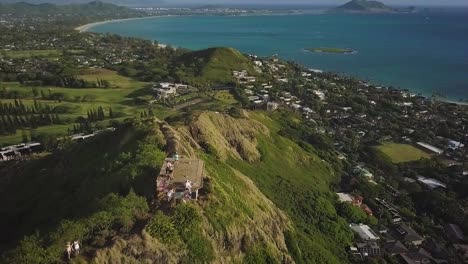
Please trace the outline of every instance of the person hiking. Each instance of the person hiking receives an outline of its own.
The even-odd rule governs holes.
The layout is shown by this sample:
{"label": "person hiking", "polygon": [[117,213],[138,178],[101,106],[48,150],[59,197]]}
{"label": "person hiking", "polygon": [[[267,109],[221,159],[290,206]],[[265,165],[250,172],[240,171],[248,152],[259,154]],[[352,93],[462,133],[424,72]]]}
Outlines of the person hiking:
{"label": "person hiking", "polygon": [[190,194],[192,191],[192,183],[191,181],[187,179],[186,184],[185,182],[185,187],[189,192]]}
{"label": "person hiking", "polygon": [[174,166],[171,162],[167,162],[166,167],[166,175],[168,175],[172,174],[174,167]]}
{"label": "person hiking", "polygon": [[79,243],[77,240],[73,242],[73,248],[75,252],[76,255],[77,253],[77,256],[80,252],[80,248]]}
{"label": "person hiking", "polygon": [[175,191],[176,190],[172,189],[167,193],[168,202],[170,202],[172,199],[175,193]]}
{"label": "person hiking", "polygon": [[72,247],[70,242],[67,242],[66,249],[67,254],[68,258],[69,261],[71,258]]}

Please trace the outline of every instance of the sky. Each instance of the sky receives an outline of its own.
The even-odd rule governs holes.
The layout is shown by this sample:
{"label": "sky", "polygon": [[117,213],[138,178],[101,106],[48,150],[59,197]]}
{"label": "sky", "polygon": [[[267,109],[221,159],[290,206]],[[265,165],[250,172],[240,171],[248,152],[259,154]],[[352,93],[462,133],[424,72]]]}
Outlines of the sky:
{"label": "sky", "polygon": [[[209,1],[203,0],[165,0],[164,2],[168,4],[197,3],[213,3],[236,4],[312,4],[320,4],[337,5],[344,4],[350,0],[213,0]],[[440,5],[438,6],[457,5],[468,6],[468,0],[379,0],[383,2],[388,5],[404,5],[408,6],[415,5]]]}
{"label": "sky", "polygon": [[[182,5],[186,4],[195,5],[219,4],[230,5],[243,5],[247,4],[254,5],[293,5],[297,4],[302,5],[324,5],[337,6],[347,2],[350,0],[100,0],[103,1],[127,5],[140,5],[142,4],[146,6],[153,5],[161,5],[162,2],[166,5]],[[390,6],[394,5],[405,6],[468,6],[468,0],[378,0]],[[93,0],[0,0],[0,3],[25,1],[33,3],[41,3],[48,2],[64,4],[83,2],[88,2]]]}

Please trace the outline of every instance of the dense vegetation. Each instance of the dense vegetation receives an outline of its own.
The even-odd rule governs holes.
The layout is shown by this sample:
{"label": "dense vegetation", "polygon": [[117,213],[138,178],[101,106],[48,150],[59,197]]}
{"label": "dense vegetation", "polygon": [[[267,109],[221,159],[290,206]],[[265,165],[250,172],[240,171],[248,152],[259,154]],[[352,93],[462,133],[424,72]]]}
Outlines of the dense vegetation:
{"label": "dense vegetation", "polygon": [[15,245],[15,241],[21,241],[18,247],[5,256],[5,263],[51,263],[62,259],[64,242],[74,239],[80,239],[84,243],[93,247],[101,247],[106,243],[106,239],[116,232],[129,231],[138,217],[143,217],[148,211],[148,203],[153,197],[153,188],[149,184],[164,156],[163,152],[154,147],[161,143],[151,132],[150,127],[136,124],[125,124],[113,133],[103,134],[96,138],[82,144],[67,143],[55,154],[20,164],[12,163],[3,163],[0,168],[2,185],[0,195],[4,205],[1,210],[2,248],[6,249]]}

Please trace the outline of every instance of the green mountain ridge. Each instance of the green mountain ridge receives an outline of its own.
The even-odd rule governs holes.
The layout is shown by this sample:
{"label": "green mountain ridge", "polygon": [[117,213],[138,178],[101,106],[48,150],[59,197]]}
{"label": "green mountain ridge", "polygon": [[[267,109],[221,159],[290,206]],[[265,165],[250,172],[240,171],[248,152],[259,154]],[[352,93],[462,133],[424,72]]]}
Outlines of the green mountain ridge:
{"label": "green mountain ridge", "polygon": [[233,82],[232,71],[235,70],[247,70],[251,75],[255,72],[251,61],[236,49],[223,47],[216,47],[198,51],[189,52],[180,56],[175,63],[177,65],[182,65],[190,70],[185,72],[185,78],[195,78],[196,80],[209,82],[213,84],[224,84]]}
{"label": "green mountain ridge", "polygon": [[[113,133],[101,135],[87,142],[66,147],[61,152],[19,165],[0,164],[1,179],[0,198],[7,203],[0,209],[3,234],[10,248],[17,245],[4,256],[0,263],[63,263],[62,253],[67,240],[82,240],[84,253],[74,259],[72,263],[212,263],[343,263],[346,256],[344,249],[353,238],[345,220],[338,216],[334,207],[335,199],[328,186],[337,180],[336,172],[311,150],[306,151],[292,140],[279,135],[294,118],[286,115],[247,111],[241,119],[214,112],[203,112],[193,116],[189,124],[169,124],[157,120],[135,121],[119,128]],[[199,203],[182,204],[168,209],[148,208],[153,198],[155,176],[165,155],[164,151],[174,149],[185,157],[197,157],[205,160],[207,180]],[[20,214],[28,217],[17,219]]]}

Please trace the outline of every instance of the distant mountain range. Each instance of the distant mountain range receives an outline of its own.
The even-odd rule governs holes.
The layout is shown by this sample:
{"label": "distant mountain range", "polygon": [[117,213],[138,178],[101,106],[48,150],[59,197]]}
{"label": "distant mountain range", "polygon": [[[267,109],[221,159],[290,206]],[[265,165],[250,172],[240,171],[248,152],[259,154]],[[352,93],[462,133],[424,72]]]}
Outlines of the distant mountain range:
{"label": "distant mountain range", "polygon": [[353,0],[343,5],[333,9],[333,11],[340,12],[353,12],[372,13],[393,12],[397,11],[393,8],[388,6],[383,3],[378,1],[360,0]]}
{"label": "distant mountain range", "polygon": [[[0,0],[0,4],[3,3],[17,3],[22,2],[34,4],[42,4],[47,3],[60,5],[77,4],[82,4],[90,2],[90,0]],[[132,7],[141,6],[153,6],[155,5],[164,3],[164,0],[103,0],[103,2],[119,5]]]}
{"label": "distant mountain range", "polygon": [[68,5],[60,5],[48,3],[36,4],[23,2],[11,3],[0,3],[0,14],[30,15],[42,16],[60,14],[68,14],[76,16],[91,17],[113,17],[122,18],[144,16],[142,12],[125,7],[99,1],[94,1],[88,3],[80,4],[76,3]]}

